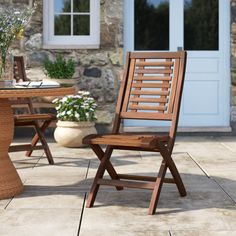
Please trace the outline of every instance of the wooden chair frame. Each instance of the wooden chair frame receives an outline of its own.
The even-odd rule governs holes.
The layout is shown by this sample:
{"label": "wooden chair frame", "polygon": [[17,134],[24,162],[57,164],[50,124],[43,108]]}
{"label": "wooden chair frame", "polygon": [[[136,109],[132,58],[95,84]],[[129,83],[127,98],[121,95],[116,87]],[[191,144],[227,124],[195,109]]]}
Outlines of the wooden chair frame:
{"label": "wooden chair frame", "polygon": [[[30,98],[25,98],[23,99],[19,99],[11,101],[13,107],[22,104],[27,105],[29,113],[25,114],[14,115],[14,121],[16,127],[22,127],[30,126],[34,127],[35,131],[35,135],[32,139],[30,144],[15,145],[11,145],[8,152],[27,151],[25,156],[31,157],[33,150],[38,150],[43,149],[48,160],[49,164],[55,164],[50,150],[44,135],[44,133],[47,128],[53,120],[56,120],[56,116],[53,114],[43,113],[35,113],[33,103]],[[24,61],[22,56],[14,56],[14,77],[16,80],[16,82],[24,81],[28,81],[25,70]],[[38,141],[40,141],[42,145],[37,145]]]}
{"label": "wooden chair frame", "polygon": [[[100,163],[87,200],[87,207],[92,207],[94,203],[100,185],[104,185],[115,186],[117,190],[121,190],[125,187],[132,188],[151,189],[152,193],[148,214],[154,214],[156,209],[162,186],[164,182],[177,184],[176,185],[181,196],[186,196],[186,190],[176,166],[171,156],[174,145],[178,122],[180,106],[184,80],[187,54],[184,50],[180,52],[127,52],[126,64],[118,98],[114,123],[112,134],[96,135],[90,135],[84,138],[83,142],[90,145],[100,161]],[[120,174],[116,172],[110,160],[113,149],[139,150],[146,151],[159,152],[163,159],[157,177]],[[119,133],[122,118],[123,119],[158,120],[171,121],[171,126],[167,135],[161,135],[157,133]],[[164,178],[168,167],[173,177],[174,178]],[[112,179],[103,178],[106,169]],[[101,145],[106,145],[105,151],[102,150]]]}

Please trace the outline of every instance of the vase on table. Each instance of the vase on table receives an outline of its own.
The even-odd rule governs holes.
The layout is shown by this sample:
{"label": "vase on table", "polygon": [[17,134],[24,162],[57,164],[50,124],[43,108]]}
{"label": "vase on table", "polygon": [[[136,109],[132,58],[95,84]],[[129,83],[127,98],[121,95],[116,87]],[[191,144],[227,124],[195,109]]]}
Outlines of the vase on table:
{"label": "vase on table", "polygon": [[7,52],[6,53],[2,53],[0,57],[0,82],[3,84],[7,85],[11,85],[13,82],[13,66],[14,62],[13,55],[11,53]]}

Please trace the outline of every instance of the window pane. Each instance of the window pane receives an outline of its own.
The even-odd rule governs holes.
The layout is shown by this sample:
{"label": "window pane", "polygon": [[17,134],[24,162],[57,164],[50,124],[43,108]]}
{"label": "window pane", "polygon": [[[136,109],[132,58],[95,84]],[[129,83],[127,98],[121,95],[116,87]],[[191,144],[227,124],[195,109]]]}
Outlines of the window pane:
{"label": "window pane", "polygon": [[74,16],[73,23],[73,32],[74,30],[73,34],[76,35],[90,35],[90,16],[88,15],[77,15],[79,16]]}
{"label": "window pane", "polygon": [[89,12],[90,10],[90,0],[73,0],[74,8],[73,12]]}
{"label": "window pane", "polygon": [[67,12],[71,12],[71,0],[54,0],[54,12],[57,13]]}
{"label": "window pane", "polygon": [[219,13],[218,8],[218,0],[185,0],[184,9],[184,48],[187,50],[218,50],[218,43],[219,39],[218,34],[219,34],[218,29],[218,17]]}
{"label": "window pane", "polygon": [[135,50],[169,50],[169,0],[135,0]]}
{"label": "window pane", "polygon": [[55,15],[55,19],[54,34],[57,35],[71,35],[71,16],[69,15]]}

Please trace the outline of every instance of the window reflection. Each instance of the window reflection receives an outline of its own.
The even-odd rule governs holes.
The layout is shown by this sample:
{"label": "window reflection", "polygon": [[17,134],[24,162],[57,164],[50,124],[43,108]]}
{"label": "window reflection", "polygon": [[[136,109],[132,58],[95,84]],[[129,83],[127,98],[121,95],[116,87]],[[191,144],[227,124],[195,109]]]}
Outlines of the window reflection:
{"label": "window reflection", "polygon": [[90,22],[90,17],[87,15],[80,15],[78,16],[74,16],[73,21],[74,19],[74,27],[73,32],[74,30],[74,35],[89,35],[90,33],[90,26],[89,28]]}
{"label": "window reflection", "polygon": [[56,15],[54,21],[55,21],[54,30],[54,34],[57,35],[71,35],[71,16],[69,15]]}
{"label": "window reflection", "polygon": [[71,12],[71,0],[54,0],[54,9],[56,10],[53,10],[57,13],[70,12]]}
{"label": "window reflection", "polygon": [[184,5],[184,48],[187,50],[218,50],[218,14],[219,16],[218,7],[218,0],[185,0]]}
{"label": "window reflection", "polygon": [[54,35],[76,35],[80,36],[85,35],[90,35],[90,0],[54,0],[54,11],[55,15],[54,20]]}
{"label": "window reflection", "polygon": [[169,50],[169,0],[135,0],[135,43],[134,41],[135,46],[135,50]]}
{"label": "window reflection", "polygon": [[73,12],[89,12],[90,10],[90,1],[88,0],[73,0],[73,5],[74,7]]}

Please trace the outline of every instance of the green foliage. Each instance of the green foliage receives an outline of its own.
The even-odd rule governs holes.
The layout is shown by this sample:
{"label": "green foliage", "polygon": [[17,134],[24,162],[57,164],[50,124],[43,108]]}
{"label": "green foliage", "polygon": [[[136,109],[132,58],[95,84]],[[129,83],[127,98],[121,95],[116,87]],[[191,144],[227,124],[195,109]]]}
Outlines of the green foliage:
{"label": "green foliage", "polygon": [[89,92],[85,91],[80,91],[79,90],[78,95],[74,95],[66,96],[60,99],[56,98],[58,99],[53,100],[53,102],[56,106],[57,114],[57,118],[62,121],[78,121],[76,122],[85,121],[94,121],[96,120],[96,116],[95,114],[97,105],[95,102],[94,98],[91,97]]}
{"label": "green foliage", "polygon": [[63,56],[58,55],[55,61],[50,61],[49,59],[45,60],[43,64],[46,75],[51,78],[64,79],[71,79],[73,76],[75,72],[75,61],[74,61],[71,59],[67,60],[62,57]]}

